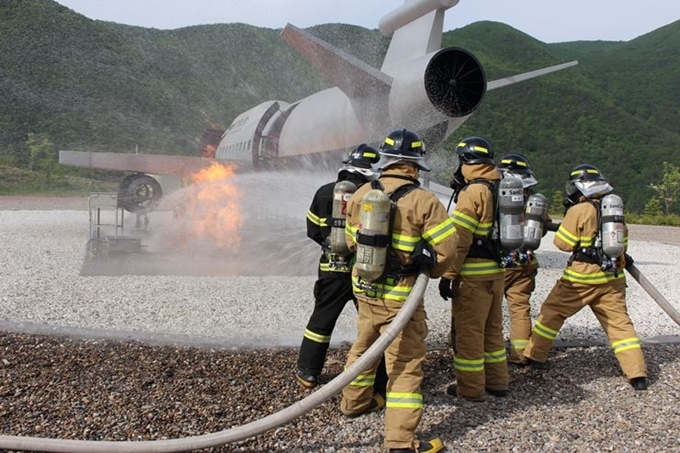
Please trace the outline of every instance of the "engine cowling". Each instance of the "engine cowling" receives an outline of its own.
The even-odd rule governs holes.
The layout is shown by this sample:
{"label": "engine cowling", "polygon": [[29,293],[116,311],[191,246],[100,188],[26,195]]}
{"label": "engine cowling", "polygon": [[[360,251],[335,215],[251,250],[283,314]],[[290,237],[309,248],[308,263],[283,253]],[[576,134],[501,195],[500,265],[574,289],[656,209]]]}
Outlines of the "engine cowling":
{"label": "engine cowling", "polygon": [[481,105],[486,93],[486,77],[484,69],[475,56],[463,49],[450,47],[410,61],[399,68],[399,76],[394,78],[389,98],[389,108],[392,124],[409,124],[417,130],[442,121],[448,121],[466,117],[471,114]]}
{"label": "engine cowling", "polygon": [[471,114],[477,109],[485,97],[486,89],[486,76],[482,66],[474,55],[461,48],[447,48],[439,51],[431,58],[425,71],[424,80],[425,89],[428,97],[433,106],[449,117],[463,117]]}
{"label": "engine cowling", "polygon": [[163,195],[162,187],[157,180],[147,174],[137,173],[126,177],[120,184],[118,192],[118,202],[119,206],[132,213],[143,214],[153,211],[158,205]]}

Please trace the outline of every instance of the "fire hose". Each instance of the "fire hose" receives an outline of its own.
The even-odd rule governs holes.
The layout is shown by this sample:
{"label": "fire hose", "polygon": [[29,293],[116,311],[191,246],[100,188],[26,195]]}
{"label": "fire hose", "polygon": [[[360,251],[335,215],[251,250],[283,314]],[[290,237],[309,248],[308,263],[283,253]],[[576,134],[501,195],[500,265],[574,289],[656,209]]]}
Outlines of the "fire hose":
{"label": "fire hose", "polygon": [[250,423],[218,432],[178,439],[146,441],[95,441],[12,436],[0,436],[0,449],[8,450],[78,453],[125,453],[130,452],[149,453],[182,452],[219,446],[248,438],[285,424],[315,408],[339,392],[381,356],[396,337],[404,328],[421,302],[429,281],[429,271],[421,270],[409,296],[389,327],[379,338],[359,359],[343,372],[321,388],[305,398],[280,411]]}
{"label": "fire hose", "polygon": [[[680,326],[680,314],[656,288],[649,281],[641,272],[633,262],[627,260],[625,268],[629,273],[647,293],[670,317],[674,322]],[[546,230],[555,232],[559,229],[560,223],[546,222],[544,225]]]}

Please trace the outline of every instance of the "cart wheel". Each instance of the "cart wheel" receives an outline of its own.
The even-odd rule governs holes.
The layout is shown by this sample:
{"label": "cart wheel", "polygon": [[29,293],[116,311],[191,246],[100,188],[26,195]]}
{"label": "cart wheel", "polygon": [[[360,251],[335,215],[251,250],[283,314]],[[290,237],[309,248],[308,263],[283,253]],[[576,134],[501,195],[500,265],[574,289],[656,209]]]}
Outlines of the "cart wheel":
{"label": "cart wheel", "polygon": [[87,251],[90,255],[95,255],[93,256],[99,255],[105,252],[105,244],[103,240],[99,239],[90,239],[87,243],[86,247]]}

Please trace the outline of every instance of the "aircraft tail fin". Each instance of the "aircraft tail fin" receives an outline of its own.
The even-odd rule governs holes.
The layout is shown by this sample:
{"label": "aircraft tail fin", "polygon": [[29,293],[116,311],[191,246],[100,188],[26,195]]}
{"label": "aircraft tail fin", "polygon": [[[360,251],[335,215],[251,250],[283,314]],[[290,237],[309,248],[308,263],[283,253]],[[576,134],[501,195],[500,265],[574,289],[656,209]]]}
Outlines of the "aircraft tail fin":
{"label": "aircraft tail fin", "polygon": [[350,98],[354,98],[364,96],[370,93],[383,92],[388,92],[392,82],[392,78],[355,57],[308,33],[288,23],[281,33],[282,39],[291,47],[304,57],[318,70],[324,75],[326,79],[341,90]]}
{"label": "aircraft tail fin", "polygon": [[459,0],[407,0],[403,5],[384,16],[379,23],[379,30],[385,36],[393,36],[384,60],[381,70],[389,74],[397,68],[404,62],[435,52],[441,48],[444,18],[446,10],[456,5]]}

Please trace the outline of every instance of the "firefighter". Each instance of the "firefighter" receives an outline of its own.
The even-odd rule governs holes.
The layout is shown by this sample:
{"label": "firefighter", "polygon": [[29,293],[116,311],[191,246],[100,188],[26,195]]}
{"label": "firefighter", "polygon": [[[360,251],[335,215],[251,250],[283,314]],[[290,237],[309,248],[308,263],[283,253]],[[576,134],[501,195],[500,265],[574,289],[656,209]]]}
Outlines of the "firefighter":
{"label": "firefighter", "polygon": [[[321,255],[319,261],[318,276],[313,291],[315,302],[314,308],[305,329],[298,357],[298,370],[296,374],[297,381],[306,388],[315,388],[324,365],[332,334],[338,319],[348,301],[356,302],[352,290],[350,267],[351,256],[339,256],[331,251],[330,240],[334,193],[334,188],[339,181],[347,181],[358,187],[375,178],[376,174],[372,167],[380,158],[377,150],[365,144],[361,144],[351,152],[343,162],[344,166],[338,172],[337,180],[321,186],[315,194],[307,214],[307,236],[321,246]],[[383,394],[386,383],[386,376],[383,363],[376,386],[377,391]]]}
{"label": "firefighter", "polygon": [[[523,247],[515,253],[520,259],[516,266],[506,267],[504,279],[504,294],[507,302],[510,321],[510,330],[509,335],[510,343],[509,362],[522,365],[526,364],[526,359],[523,355],[524,349],[528,343],[532,327],[530,298],[535,288],[535,280],[538,270],[538,261],[533,251]],[[500,162],[497,167],[501,172],[503,177],[515,177],[521,180],[524,190],[524,199],[525,203],[533,192],[531,188],[538,183],[525,157],[518,153],[511,153],[501,157]],[[549,221],[547,214],[543,221]]]}
{"label": "firefighter", "polygon": [[504,285],[504,268],[500,266],[498,241],[492,236],[495,220],[495,200],[501,175],[494,163],[494,152],[488,140],[482,137],[467,137],[456,146],[453,179],[451,185],[456,203],[451,217],[456,229],[456,254],[452,265],[439,282],[440,296],[452,299],[452,313],[455,339],[454,364],[456,382],[447,388],[447,394],[475,401],[485,401],[487,393],[500,397],[507,396],[509,379],[503,329],[502,305]]}
{"label": "firefighter", "polygon": [[[554,244],[560,250],[572,253],[565,270],[543,303],[524,354],[531,364],[538,367],[546,361],[554,340],[565,321],[588,305],[604,329],[614,353],[624,374],[635,390],[646,390],[648,385],[646,364],[640,342],[627,311],[626,300],[626,282],[623,270],[625,266],[625,245],[619,256],[609,258],[603,254],[601,235],[602,225],[611,220],[601,217],[601,198],[611,192],[612,187],[597,168],[588,164],[580,164],[572,170],[567,181],[565,191],[565,216],[554,237]],[[623,244],[627,244],[627,229],[624,222],[622,230],[624,234]],[[617,220],[623,223],[623,216]]]}
{"label": "firefighter", "polygon": [[[455,247],[455,229],[443,205],[434,194],[419,187],[419,173],[431,171],[424,161],[425,148],[421,138],[415,133],[406,129],[399,129],[388,134],[379,150],[383,158],[379,183],[397,207],[391,214],[391,230],[383,238],[388,250],[384,274],[372,282],[367,282],[359,273],[360,257],[358,253],[352,276],[354,292],[359,302],[358,330],[357,337],[348,354],[347,368],[357,361],[389,326],[413,288],[420,265],[430,266],[430,277],[438,277],[449,266]],[[388,377],[386,403],[374,394],[370,387],[378,363],[372,365],[342,390],[341,413],[351,417],[363,414],[382,404],[386,404],[384,443],[390,452],[438,452],[444,448],[440,438],[424,441],[416,440],[415,431],[422,417],[423,399],[421,388],[423,377],[422,365],[425,360],[427,327],[423,300],[404,329],[384,352]],[[363,185],[349,200],[347,210],[347,244],[352,251],[372,243],[360,224],[365,195],[371,190],[370,185]]]}

